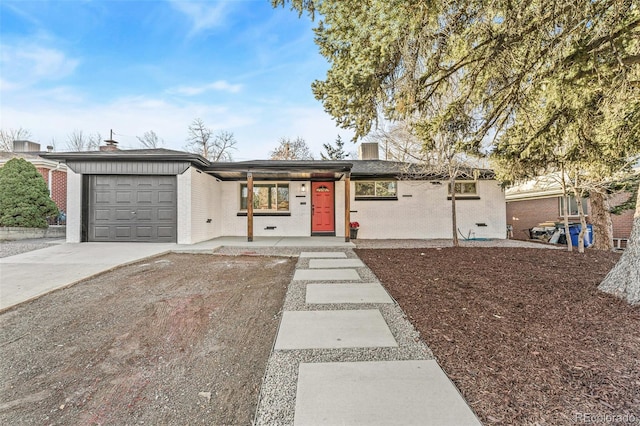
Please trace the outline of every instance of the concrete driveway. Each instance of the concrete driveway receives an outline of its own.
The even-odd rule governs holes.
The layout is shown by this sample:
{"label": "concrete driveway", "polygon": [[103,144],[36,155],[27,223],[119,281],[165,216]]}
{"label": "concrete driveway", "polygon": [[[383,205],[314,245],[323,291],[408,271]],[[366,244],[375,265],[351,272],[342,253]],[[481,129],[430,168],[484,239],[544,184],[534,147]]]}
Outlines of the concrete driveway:
{"label": "concrete driveway", "polygon": [[177,247],[177,244],[137,243],[83,243],[79,244],[62,244],[0,259],[0,311],[14,305],[40,296],[52,290],[70,285],[87,278],[122,265],[135,262],[145,258],[166,253]]}

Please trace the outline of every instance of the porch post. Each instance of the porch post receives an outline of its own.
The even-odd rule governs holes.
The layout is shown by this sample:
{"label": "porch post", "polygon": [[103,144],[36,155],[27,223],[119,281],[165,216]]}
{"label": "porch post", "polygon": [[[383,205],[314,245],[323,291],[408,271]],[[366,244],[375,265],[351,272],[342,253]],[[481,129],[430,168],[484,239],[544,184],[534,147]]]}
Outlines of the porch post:
{"label": "porch post", "polygon": [[252,172],[248,171],[247,174],[247,241],[252,243],[253,239],[253,194],[254,196],[253,187],[253,177]]}
{"label": "porch post", "polygon": [[349,172],[345,174],[345,192],[344,190],[345,196],[345,242],[350,242],[350,174]]}

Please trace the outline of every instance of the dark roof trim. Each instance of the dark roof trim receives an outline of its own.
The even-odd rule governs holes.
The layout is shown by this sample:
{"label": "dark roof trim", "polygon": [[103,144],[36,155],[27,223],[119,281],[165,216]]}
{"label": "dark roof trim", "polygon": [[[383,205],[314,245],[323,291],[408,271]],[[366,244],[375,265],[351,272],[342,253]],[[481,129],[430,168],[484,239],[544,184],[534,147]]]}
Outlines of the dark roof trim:
{"label": "dark roof trim", "polygon": [[65,161],[72,161],[76,162],[83,161],[158,161],[187,162],[202,169],[210,164],[208,160],[199,155],[185,152],[162,149],[156,149],[154,150],[127,150],[105,151],[73,152],[56,152],[39,154],[44,158]]}
{"label": "dark roof trim", "polygon": [[306,171],[321,172],[325,171],[330,172],[350,172],[354,163],[339,161],[290,161],[268,160],[257,160],[255,161],[229,162],[219,162],[211,163],[204,171],[214,172],[233,171],[243,172],[250,171]]}

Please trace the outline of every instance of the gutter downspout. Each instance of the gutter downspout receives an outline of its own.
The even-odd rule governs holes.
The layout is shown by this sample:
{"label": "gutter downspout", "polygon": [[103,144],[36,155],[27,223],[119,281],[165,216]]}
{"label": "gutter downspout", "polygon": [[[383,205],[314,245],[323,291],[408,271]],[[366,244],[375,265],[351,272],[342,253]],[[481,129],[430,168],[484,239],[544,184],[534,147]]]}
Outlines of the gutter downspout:
{"label": "gutter downspout", "polygon": [[60,166],[60,162],[56,163],[56,168],[54,169],[49,169],[48,174],[48,188],[50,197],[52,197],[52,184],[53,172],[59,170]]}

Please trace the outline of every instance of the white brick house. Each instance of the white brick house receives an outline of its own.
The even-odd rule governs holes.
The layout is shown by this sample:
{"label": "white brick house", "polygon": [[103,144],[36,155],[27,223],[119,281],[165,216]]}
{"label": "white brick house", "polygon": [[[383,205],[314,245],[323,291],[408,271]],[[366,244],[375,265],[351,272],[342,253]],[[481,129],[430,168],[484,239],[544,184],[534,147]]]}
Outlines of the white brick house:
{"label": "white brick house", "polygon": [[[451,238],[451,206],[448,182],[444,176],[425,177],[423,173],[412,176],[406,164],[379,160],[327,161],[277,161],[265,160],[223,163],[211,163],[199,156],[179,151],[156,149],[67,153],[50,153],[43,156],[66,162],[68,169],[67,237],[68,242],[97,241],[153,241],[191,244],[223,236],[242,236],[251,241],[254,237],[331,235],[349,237],[349,222],[359,222],[359,239],[418,239]],[[474,179],[462,180],[456,187],[458,229],[464,236],[499,239],[506,238],[505,201],[504,193],[490,170],[476,170]]]}

